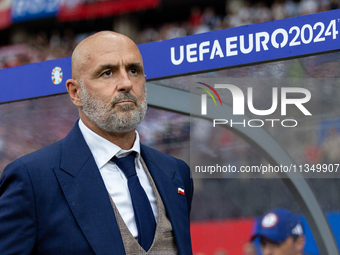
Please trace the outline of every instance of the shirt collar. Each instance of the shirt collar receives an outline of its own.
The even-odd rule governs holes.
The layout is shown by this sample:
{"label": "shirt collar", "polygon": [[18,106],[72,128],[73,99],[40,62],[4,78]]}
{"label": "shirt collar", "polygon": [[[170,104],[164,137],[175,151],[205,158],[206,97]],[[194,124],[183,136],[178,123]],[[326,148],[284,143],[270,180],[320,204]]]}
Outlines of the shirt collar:
{"label": "shirt collar", "polygon": [[136,137],[133,145],[131,149],[127,150],[123,150],[118,146],[97,134],[91,130],[83,123],[81,119],[79,121],[79,127],[84,138],[91,151],[97,165],[100,170],[113,156],[122,157],[127,155],[133,151],[137,152],[136,158],[139,160],[140,156],[140,141],[138,132],[136,130]]}

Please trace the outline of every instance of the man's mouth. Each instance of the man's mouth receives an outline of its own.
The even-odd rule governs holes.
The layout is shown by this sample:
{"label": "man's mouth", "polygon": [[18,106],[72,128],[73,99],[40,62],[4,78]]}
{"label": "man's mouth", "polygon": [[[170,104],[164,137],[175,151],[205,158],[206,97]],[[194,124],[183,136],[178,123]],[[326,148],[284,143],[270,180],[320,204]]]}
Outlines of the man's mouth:
{"label": "man's mouth", "polygon": [[112,102],[113,108],[116,104],[119,105],[126,105],[124,104],[128,105],[132,103],[133,104],[137,106],[137,101],[134,96],[130,95],[132,94],[125,93],[127,94],[123,94],[117,98]]}
{"label": "man's mouth", "polygon": [[115,104],[128,103],[134,103],[134,101],[130,100],[122,100],[118,102]]}
{"label": "man's mouth", "polygon": [[119,105],[132,104],[136,105],[136,103],[132,100],[120,100],[122,101],[117,101],[119,102],[115,103],[115,105]]}

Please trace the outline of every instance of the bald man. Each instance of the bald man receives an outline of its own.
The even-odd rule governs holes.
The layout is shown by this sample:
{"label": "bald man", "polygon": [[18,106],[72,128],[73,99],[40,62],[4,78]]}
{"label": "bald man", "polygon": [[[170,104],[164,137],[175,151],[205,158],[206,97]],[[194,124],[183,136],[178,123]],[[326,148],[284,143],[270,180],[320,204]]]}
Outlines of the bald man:
{"label": "bald man", "polygon": [[144,70],[142,57],[135,43],[127,37],[113,32],[103,31],[86,38],[75,49],[72,56],[72,79],[67,80],[66,85],[70,98],[79,111],[79,119],[69,134],[62,140],[16,160],[6,167],[0,179],[0,254],[35,254],[54,255],[95,254],[99,255],[142,254],[192,254],[191,247],[189,219],[193,189],[189,168],[184,162],[140,144],[136,128],[145,116],[147,105]]}

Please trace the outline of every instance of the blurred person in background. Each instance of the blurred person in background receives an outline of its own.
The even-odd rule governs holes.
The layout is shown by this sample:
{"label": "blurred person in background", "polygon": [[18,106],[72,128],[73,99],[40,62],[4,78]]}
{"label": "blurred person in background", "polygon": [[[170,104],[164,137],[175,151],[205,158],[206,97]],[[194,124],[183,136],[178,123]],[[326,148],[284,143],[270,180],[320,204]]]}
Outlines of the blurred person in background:
{"label": "blurred person in background", "polygon": [[[303,252],[305,244],[305,238],[300,217],[285,209],[276,209],[266,213],[256,220],[251,238],[251,242],[258,238],[260,245],[260,249],[263,255],[308,255]],[[251,243],[249,243],[244,247],[245,255],[255,255],[255,246]]]}

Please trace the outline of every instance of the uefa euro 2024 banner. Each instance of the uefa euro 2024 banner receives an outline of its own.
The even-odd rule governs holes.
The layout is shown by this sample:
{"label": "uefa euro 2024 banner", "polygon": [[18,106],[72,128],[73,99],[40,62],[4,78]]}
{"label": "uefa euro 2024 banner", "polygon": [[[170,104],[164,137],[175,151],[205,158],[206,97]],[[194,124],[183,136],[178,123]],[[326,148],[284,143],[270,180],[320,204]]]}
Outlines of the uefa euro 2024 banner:
{"label": "uefa euro 2024 banner", "polygon": [[[302,56],[331,51],[340,50],[339,34],[340,10],[326,12],[280,20],[243,26],[162,41],[138,45],[144,60],[145,71],[148,80],[159,79],[168,77],[213,70],[229,67]],[[65,81],[71,77],[71,62],[69,57],[60,59],[0,70],[0,85],[5,93],[0,93],[0,103],[5,102],[62,93],[66,92]],[[53,0],[35,0],[53,4]],[[22,3],[26,0],[14,0]]]}
{"label": "uefa euro 2024 banner", "polygon": [[336,10],[327,12],[262,23],[227,29],[154,43],[140,45],[140,49],[144,53],[145,64],[148,68],[147,76],[151,79],[176,75],[181,74],[215,69],[233,66],[298,56],[339,49],[339,33],[340,11]]}

